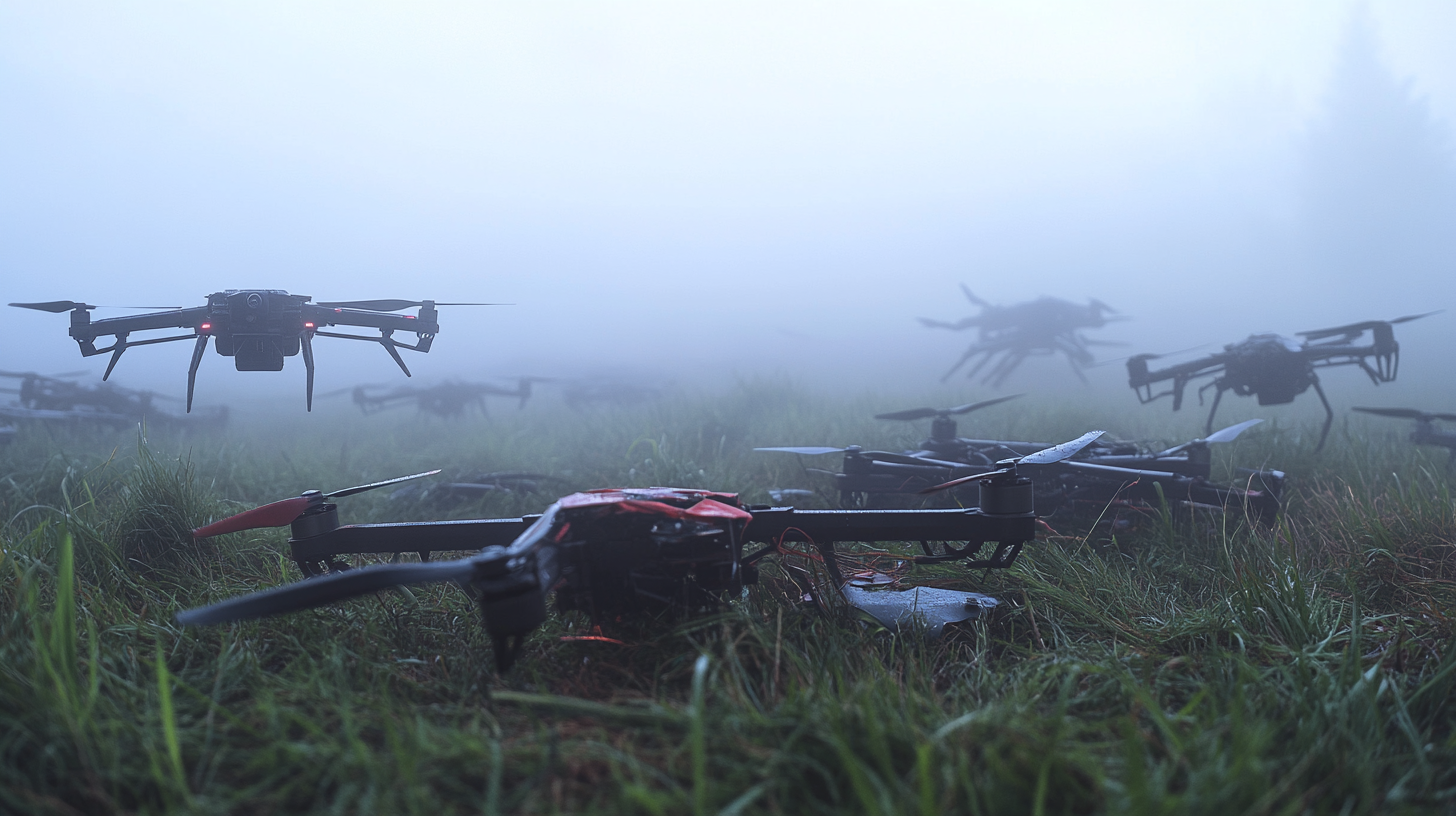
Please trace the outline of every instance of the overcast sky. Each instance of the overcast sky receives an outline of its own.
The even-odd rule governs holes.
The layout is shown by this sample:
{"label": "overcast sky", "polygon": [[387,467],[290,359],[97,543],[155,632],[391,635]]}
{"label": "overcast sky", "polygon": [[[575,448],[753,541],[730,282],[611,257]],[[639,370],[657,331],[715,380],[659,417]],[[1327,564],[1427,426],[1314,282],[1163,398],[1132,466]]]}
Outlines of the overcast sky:
{"label": "overcast sky", "polygon": [[[811,372],[854,382],[933,383],[973,338],[920,327],[915,316],[955,319],[971,312],[956,284],[1000,304],[1040,297],[1101,298],[1133,318],[1098,334],[1150,352],[1442,308],[1455,296],[1456,229],[1441,228],[1453,198],[1450,124],[1456,120],[1456,2],[1201,2],[1197,3],[153,3],[97,4],[0,2],[0,274],[4,301],[71,299],[110,305],[199,305],[209,291],[276,287],[326,300],[386,297],[506,301],[516,306],[445,312],[435,352],[409,360],[421,379],[664,367],[687,378],[757,371]],[[77,369],[65,316],[6,310],[0,369]],[[320,341],[320,389],[400,378],[379,348]],[[1456,311],[1402,328],[1408,376],[1448,373]],[[190,343],[129,352],[116,378],[181,391]],[[296,358],[282,375],[231,372],[229,361],[210,354],[200,381],[207,389],[302,387]],[[1124,374],[1114,364],[1096,375],[1119,388]]]}

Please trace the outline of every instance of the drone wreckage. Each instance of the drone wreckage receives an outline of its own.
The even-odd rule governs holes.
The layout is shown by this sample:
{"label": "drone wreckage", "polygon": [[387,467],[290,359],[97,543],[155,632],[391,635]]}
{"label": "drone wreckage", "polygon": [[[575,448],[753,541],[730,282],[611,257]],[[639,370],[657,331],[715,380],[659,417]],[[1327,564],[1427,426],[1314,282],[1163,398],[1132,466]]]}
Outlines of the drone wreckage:
{"label": "drone wreckage", "polygon": [[[195,344],[188,373],[186,408],[191,413],[196,376],[210,337],[219,356],[233,357],[237,371],[281,371],[286,357],[302,354],[306,370],[306,405],[311,411],[315,368],[311,341],[318,336],[380,343],[407,376],[411,375],[398,349],[427,353],[439,329],[437,306],[472,305],[499,305],[478,303],[443,303],[394,299],[308,303],[312,297],[279,290],[227,290],[209,295],[205,307],[171,309],[92,321],[90,312],[99,306],[71,301],[9,303],[14,307],[57,313],[71,312],[70,335],[78,342],[83,357],[112,354],[102,380],[108,377],[127,348],[191,339]],[[191,333],[131,341],[131,334],[162,329],[191,329]],[[324,331],[326,326],[350,326],[378,329],[378,337]],[[416,334],[414,345],[393,339],[395,331]],[[97,349],[97,339],[111,336],[112,345]],[[392,313],[415,306],[420,310],[414,315]]]}
{"label": "drone wreckage", "polygon": [[350,392],[353,403],[366,415],[412,404],[421,412],[447,419],[457,418],[473,407],[483,415],[487,414],[486,397],[491,396],[518,399],[518,408],[523,408],[532,395],[534,383],[552,381],[542,377],[520,377],[514,390],[487,383],[449,381],[428,387],[363,385],[321,394],[320,399]]}
{"label": "drone wreckage", "polygon": [[[122,427],[144,421],[152,425],[184,422],[183,417],[161,409],[154,405],[156,401],[177,399],[146,390],[129,389],[107,382],[96,385],[83,385],[70,380],[80,372],[49,376],[30,372],[0,371],[0,378],[19,379],[17,388],[0,388],[0,392],[16,394],[16,402],[0,405],[0,418],[11,420],[71,421],[99,423]],[[214,406],[184,420],[190,428],[205,425],[220,426],[228,422],[227,406]]]}
{"label": "drone wreckage", "polygon": [[[847,603],[894,629],[920,622],[936,633],[948,623],[975,618],[998,602],[981,594],[920,587],[903,590],[871,590],[855,584],[872,584],[883,574],[867,568],[845,574],[856,556],[835,550],[840,542],[920,541],[922,555],[869,554],[872,563],[894,560],[900,565],[961,562],[970,569],[1009,568],[1037,530],[1033,484],[1018,472],[1018,465],[1048,464],[1070,457],[1102,433],[1095,430],[1075,440],[1024,456],[1003,460],[998,469],[980,474],[980,506],[973,509],[887,510],[800,510],[792,507],[744,506],[735,494],[676,488],[606,489],[573,494],[557,501],[538,517],[341,526],[333,499],[429,475],[434,471],[325,494],[314,491],[249,510],[193,531],[198,538],[257,528],[291,525],[290,555],[309,579],[179,613],[183,625],[208,625],[294,612],[401,585],[456,582],[478,600],[500,671],[513,665],[527,636],[545,620],[548,593],[562,610],[582,610],[598,623],[634,613],[691,612],[714,608],[757,581],[758,562],[771,554],[783,557],[786,570],[804,579],[815,602],[827,601],[808,568],[790,564],[787,557],[803,557],[819,568]],[[343,554],[393,554],[417,552],[420,563],[390,563],[349,570],[334,559]],[[471,558],[430,562],[432,552],[478,550]],[[745,556],[746,544],[764,545]]]}
{"label": "drone wreckage", "polygon": [[[1101,513],[1110,508],[1147,512],[1167,503],[1216,510],[1238,507],[1246,515],[1266,524],[1272,522],[1279,512],[1285,474],[1276,470],[1244,470],[1246,487],[1222,486],[1210,482],[1212,460],[1209,445],[1230,442],[1262,419],[1243,422],[1166,450],[1147,451],[1132,443],[1096,439],[1073,457],[1032,471],[1038,505],[1044,515],[1064,507]],[[930,437],[916,450],[900,452],[866,450],[860,447],[763,447],[755,450],[812,456],[843,453],[842,468],[839,472],[806,467],[808,472],[832,477],[844,508],[880,504],[903,496],[920,502],[928,492],[939,492],[945,484],[974,484],[979,474],[995,469],[1002,457],[1023,455],[1046,447],[1046,443],[960,438],[955,417],[1020,397],[1012,395],[945,409],[922,408],[877,415],[878,419],[907,422],[933,417]]]}
{"label": "drone wreckage", "polygon": [[1456,423],[1456,414],[1448,413],[1431,413],[1409,408],[1390,408],[1352,407],[1354,411],[1386,417],[1415,420],[1415,426],[1408,437],[1412,444],[1447,448],[1450,454],[1447,461],[1447,469],[1451,470],[1456,463],[1456,432],[1436,428],[1436,422]]}

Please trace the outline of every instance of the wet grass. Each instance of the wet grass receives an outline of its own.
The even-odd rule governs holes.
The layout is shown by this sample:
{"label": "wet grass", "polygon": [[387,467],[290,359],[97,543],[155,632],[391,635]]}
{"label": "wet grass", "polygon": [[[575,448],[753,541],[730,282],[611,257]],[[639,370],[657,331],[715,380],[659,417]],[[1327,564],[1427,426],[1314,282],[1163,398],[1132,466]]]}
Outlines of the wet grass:
{"label": "wet grass", "polygon": [[[938,584],[992,593],[1003,601],[993,616],[934,641],[892,636],[794,603],[791,585],[770,570],[744,601],[711,618],[626,621],[611,633],[626,645],[560,640],[588,624],[554,612],[511,674],[497,676],[476,611],[453,586],[387,594],[285,618],[184,632],[171,621],[176,610],[299,578],[284,552],[284,531],[247,531],[197,546],[186,532],[206,520],[310,488],[332,489],[440,466],[451,476],[510,469],[549,473],[573,487],[666,484],[733,490],[765,503],[769,487],[818,487],[793,458],[752,454],[753,445],[855,443],[892,448],[912,444],[925,429],[866,419],[904,404],[868,396],[838,403],[758,380],[711,398],[685,396],[646,408],[580,416],[548,406],[461,424],[343,415],[269,427],[195,438],[62,429],[26,434],[0,456],[0,811],[31,813],[1009,813],[1294,813],[1451,812],[1456,806],[1456,621],[1456,513],[1441,451],[1433,455],[1338,429],[1324,455],[1309,452],[1307,427],[1264,428],[1219,451],[1218,466],[1274,464],[1291,472],[1289,511],[1276,529],[1251,529],[1235,518],[1151,518],[1109,540],[1082,538],[1086,523],[1064,518],[1009,571],[973,575],[952,567],[930,571]],[[380,491],[343,500],[346,521],[382,521],[538,512],[555,495],[503,494],[449,508]],[[1031,407],[964,423],[975,435],[1055,439],[1077,435],[1100,414]],[[1179,434],[1166,428],[1115,428],[1122,436]]]}

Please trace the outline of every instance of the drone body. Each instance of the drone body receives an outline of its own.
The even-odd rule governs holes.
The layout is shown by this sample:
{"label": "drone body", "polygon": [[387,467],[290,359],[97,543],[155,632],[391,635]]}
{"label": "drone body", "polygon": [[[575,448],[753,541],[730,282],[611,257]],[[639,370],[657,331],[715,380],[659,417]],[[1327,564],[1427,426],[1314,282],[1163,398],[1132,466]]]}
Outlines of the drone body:
{"label": "drone body", "polygon": [[[188,373],[187,410],[191,411],[196,375],[210,337],[218,355],[232,358],[237,371],[280,371],[287,357],[302,355],[307,372],[306,403],[311,411],[314,373],[312,339],[317,336],[378,342],[407,376],[411,375],[397,349],[428,352],[439,329],[436,305],[478,305],[474,304],[437,304],[433,301],[383,300],[309,304],[311,297],[278,290],[248,289],[219,291],[208,296],[206,306],[92,320],[90,311],[99,307],[71,301],[9,304],[13,306],[55,313],[71,312],[70,335],[77,341],[84,357],[110,353],[111,357],[102,380],[107,379],[124,351],[132,347],[191,339],[196,341]],[[353,326],[378,329],[378,337],[324,331],[326,326]],[[132,334],[168,329],[187,329],[191,333],[131,340]],[[414,344],[401,343],[391,336],[397,331],[412,333],[418,338]],[[110,346],[97,349],[96,340],[105,337],[115,338]],[[420,309],[417,315],[391,314],[416,305]]]}
{"label": "drone body", "polygon": [[[294,612],[401,584],[454,581],[468,587],[479,602],[502,671],[513,663],[526,636],[546,619],[546,597],[554,592],[558,608],[583,610],[598,622],[637,613],[696,612],[737,597],[757,579],[757,562],[770,555],[816,556],[793,548],[795,541],[811,544],[831,584],[853,606],[870,599],[875,607],[861,606],[887,623],[915,615],[918,593],[849,593],[837,542],[920,541],[925,554],[900,559],[903,564],[961,561],[971,568],[1008,568],[1036,531],[1035,513],[1025,481],[1014,473],[993,475],[983,494],[990,499],[979,509],[869,511],[743,506],[735,494],[672,488],[605,489],[573,494],[557,501],[540,516],[396,524],[339,525],[336,505],[326,500],[431,474],[422,474],[325,494],[313,491],[254,509],[193,531],[198,538],[257,527],[291,525],[290,554],[311,579],[181,613],[177,620],[191,626]],[[381,554],[418,551],[423,563],[394,563],[349,570],[332,559],[341,554]],[[996,602],[972,592],[965,595],[959,619],[967,619]],[[478,550],[476,555],[456,561],[428,561],[432,552]],[[891,595],[899,596],[902,615],[882,609]],[[936,550],[930,542],[966,542]],[[987,543],[995,543],[987,557],[976,559]],[[746,544],[763,544],[763,548],[745,555]]]}
{"label": "drone body", "polygon": [[980,314],[954,322],[947,322],[921,318],[922,324],[928,327],[961,330],[973,328],[978,329],[978,340],[969,347],[953,367],[942,378],[943,382],[968,362],[980,357],[966,376],[973,378],[990,363],[990,368],[981,382],[995,386],[1001,385],[1027,356],[1063,354],[1079,378],[1086,382],[1082,369],[1092,364],[1094,360],[1090,347],[1094,345],[1114,345],[1084,337],[1082,330],[1100,328],[1120,318],[1106,316],[1114,310],[1094,298],[1084,306],[1056,298],[1046,297],[1008,307],[995,306],[979,298],[962,284],[962,291],[973,304],[981,308]]}
{"label": "drone body", "polygon": [[[83,385],[68,378],[74,375],[48,376],[30,372],[0,371],[0,377],[19,379],[18,388],[1,390],[18,395],[13,405],[0,405],[0,416],[10,419],[66,420],[129,426],[141,420],[153,424],[177,422],[183,418],[155,406],[156,401],[176,399],[145,390],[129,389],[106,382],[94,385]],[[203,422],[215,425],[225,424],[228,417],[227,406],[216,406],[200,419],[193,419],[190,424],[196,425]]]}
{"label": "drone body", "polygon": [[[1250,471],[1248,486],[1219,486],[1210,482],[1212,456],[1208,445],[1230,441],[1260,420],[1250,420],[1161,452],[1144,451],[1134,444],[1098,439],[1081,448],[1077,456],[1028,470],[1039,510],[1045,514],[1064,507],[1100,514],[1110,505],[1124,506],[1145,512],[1167,502],[1207,508],[1240,508],[1248,517],[1271,523],[1279,511],[1284,475],[1281,471]],[[856,445],[845,448],[814,447],[762,448],[757,449],[807,455],[843,453],[841,471],[808,469],[832,478],[844,507],[874,506],[907,498],[920,501],[927,490],[953,479],[974,483],[973,476],[993,470],[1007,457],[1022,457],[1048,447],[1047,443],[960,438],[953,417],[1013,398],[1005,397],[948,409],[923,408],[878,415],[879,419],[910,421],[933,417],[931,433],[918,450],[899,453],[865,450]]]}
{"label": "drone body", "polygon": [[514,398],[518,400],[518,407],[523,408],[532,395],[533,383],[547,381],[547,378],[523,377],[517,380],[517,389],[508,389],[488,383],[449,381],[434,386],[424,387],[401,386],[380,392],[377,386],[358,386],[350,390],[354,402],[365,415],[414,403],[420,412],[446,418],[459,418],[472,408],[486,414],[486,396]]}
{"label": "drone body", "polygon": [[[1141,354],[1128,358],[1129,383],[1144,404],[1171,394],[1175,411],[1181,408],[1185,389],[1192,380],[1207,377],[1213,378],[1199,389],[1200,404],[1205,390],[1216,390],[1204,432],[1211,433],[1214,418],[1225,391],[1231,391],[1237,396],[1255,396],[1260,405],[1290,404],[1299,395],[1313,388],[1324,406],[1327,415],[1316,450],[1322,449],[1335,415],[1316,375],[1319,368],[1354,365],[1366,373],[1375,385],[1393,381],[1398,373],[1399,345],[1395,340],[1392,326],[1428,315],[1405,316],[1391,321],[1367,321],[1334,328],[1299,333],[1300,340],[1275,334],[1256,334],[1239,343],[1226,345],[1222,352],[1159,370],[1150,370],[1148,363],[1161,355]],[[1162,381],[1172,381],[1166,391],[1154,392],[1153,386]],[[1359,342],[1367,332],[1371,336],[1368,343]]]}

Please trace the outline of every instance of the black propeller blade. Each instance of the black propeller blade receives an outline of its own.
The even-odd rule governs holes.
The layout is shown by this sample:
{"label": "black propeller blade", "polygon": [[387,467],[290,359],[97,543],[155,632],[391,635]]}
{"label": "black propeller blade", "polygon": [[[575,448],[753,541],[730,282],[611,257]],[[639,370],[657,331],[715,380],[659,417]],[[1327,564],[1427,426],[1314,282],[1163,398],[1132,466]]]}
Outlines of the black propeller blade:
{"label": "black propeller blade", "polygon": [[60,313],[77,309],[115,308],[122,309],[153,310],[167,311],[174,310],[179,310],[183,307],[173,306],[100,306],[70,301],[51,301],[36,303],[9,303],[10,306],[37,310],[53,313]]}
{"label": "black propeller blade", "polygon": [[1311,341],[1337,336],[1353,337],[1364,331],[1383,325],[1393,325],[1408,322],[1437,314],[1445,310],[1438,310],[1430,312],[1400,317],[1387,321],[1364,321],[1337,327],[1303,332],[1297,334]]}
{"label": "black propeller blade", "polygon": [[60,313],[77,309],[93,309],[99,307],[92,305],[67,300],[65,301],[57,301],[30,303],[8,303],[9,306],[55,313]]}
{"label": "black propeller blade", "polygon": [[1380,416],[1427,421],[1433,420],[1456,421],[1456,414],[1444,413],[1430,413],[1408,408],[1381,408],[1353,407],[1352,410]]}
{"label": "black propeller blade", "polygon": [[938,416],[943,417],[968,413],[1024,396],[1024,394],[1016,394],[962,405],[947,409],[921,408],[875,415],[877,419],[909,421]]}
{"label": "black propeller blade", "polygon": [[423,563],[383,564],[331,574],[238,597],[207,606],[181,612],[175,617],[179,623],[186,626],[208,625],[288,613],[316,607],[400,585],[470,580],[477,570],[473,558],[460,560]]}

